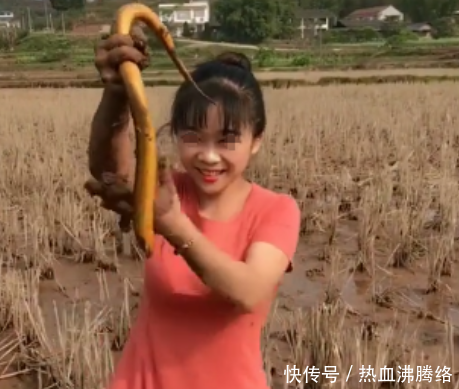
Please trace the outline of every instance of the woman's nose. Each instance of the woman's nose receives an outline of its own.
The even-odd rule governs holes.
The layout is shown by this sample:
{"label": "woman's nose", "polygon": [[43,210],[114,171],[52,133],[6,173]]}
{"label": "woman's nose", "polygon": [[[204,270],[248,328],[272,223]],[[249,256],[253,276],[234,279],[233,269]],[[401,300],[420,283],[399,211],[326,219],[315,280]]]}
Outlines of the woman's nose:
{"label": "woman's nose", "polygon": [[210,164],[214,164],[218,163],[222,160],[221,159],[220,155],[216,149],[213,145],[206,145],[202,150],[199,155],[199,159],[203,162]]}

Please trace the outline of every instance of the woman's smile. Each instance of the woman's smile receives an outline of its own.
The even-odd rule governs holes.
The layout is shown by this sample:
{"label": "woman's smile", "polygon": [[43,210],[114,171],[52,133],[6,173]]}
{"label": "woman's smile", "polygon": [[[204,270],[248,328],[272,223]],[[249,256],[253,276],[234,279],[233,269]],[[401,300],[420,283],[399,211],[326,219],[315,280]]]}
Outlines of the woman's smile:
{"label": "woman's smile", "polygon": [[196,168],[196,169],[202,177],[203,181],[207,183],[215,183],[225,172],[225,170],[205,169]]}

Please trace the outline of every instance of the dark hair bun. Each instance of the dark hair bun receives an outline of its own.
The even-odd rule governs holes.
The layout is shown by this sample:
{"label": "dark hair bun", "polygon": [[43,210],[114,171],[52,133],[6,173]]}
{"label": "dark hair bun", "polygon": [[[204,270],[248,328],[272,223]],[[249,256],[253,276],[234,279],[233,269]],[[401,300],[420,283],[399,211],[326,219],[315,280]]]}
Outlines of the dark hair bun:
{"label": "dark hair bun", "polygon": [[218,55],[215,59],[218,62],[225,64],[229,66],[234,66],[245,70],[250,72],[252,71],[252,67],[250,59],[243,53],[229,51]]}

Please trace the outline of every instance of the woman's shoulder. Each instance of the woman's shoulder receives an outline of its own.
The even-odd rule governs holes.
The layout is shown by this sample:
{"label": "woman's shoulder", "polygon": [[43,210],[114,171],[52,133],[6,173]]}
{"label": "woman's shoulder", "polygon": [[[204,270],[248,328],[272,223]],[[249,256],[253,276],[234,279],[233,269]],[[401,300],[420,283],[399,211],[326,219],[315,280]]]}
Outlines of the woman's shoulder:
{"label": "woman's shoulder", "polygon": [[287,214],[293,217],[300,216],[300,208],[295,198],[288,194],[276,192],[258,185],[254,183],[254,190],[251,203],[253,210],[257,214],[262,217],[266,215],[275,218],[275,217]]}
{"label": "woman's shoulder", "polygon": [[286,254],[291,261],[297,246],[301,227],[301,212],[297,201],[290,195],[283,193],[278,193],[262,187],[258,186],[253,199],[253,204],[257,204],[257,210],[254,214],[254,222],[251,227],[250,242],[263,242],[268,243],[276,247]]}

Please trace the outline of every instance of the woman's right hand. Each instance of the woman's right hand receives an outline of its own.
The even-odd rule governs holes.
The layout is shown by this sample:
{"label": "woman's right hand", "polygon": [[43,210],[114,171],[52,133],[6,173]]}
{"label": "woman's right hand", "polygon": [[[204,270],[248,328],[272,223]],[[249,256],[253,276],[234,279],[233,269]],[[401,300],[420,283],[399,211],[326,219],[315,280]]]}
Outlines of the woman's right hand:
{"label": "woman's right hand", "polygon": [[[132,186],[129,182],[129,176],[132,147],[129,132],[128,117],[127,102],[127,97],[124,93],[123,81],[118,71],[120,64],[126,61],[130,61],[137,64],[142,71],[148,64],[147,43],[146,37],[141,28],[134,26],[130,35],[113,34],[101,40],[95,49],[95,65],[106,87],[104,95],[93,123],[91,137],[93,146],[92,159],[96,161],[94,165],[103,165],[107,163],[105,156],[108,145],[100,143],[107,142],[107,130],[111,143],[112,152],[117,154],[110,157],[118,167],[116,173],[112,171],[106,172],[102,166],[96,175],[85,183],[85,189],[92,196],[97,196],[102,200],[101,205],[105,209],[113,211],[121,216],[120,226],[124,231],[129,229],[133,211],[132,204]],[[97,124],[97,116],[101,122]]]}
{"label": "woman's right hand", "polygon": [[141,70],[147,67],[149,63],[147,49],[147,39],[141,28],[134,26],[131,31],[131,35],[114,34],[102,39],[95,49],[95,65],[104,84],[124,89],[122,79],[118,70],[120,65],[124,62],[129,61],[137,64]]}

